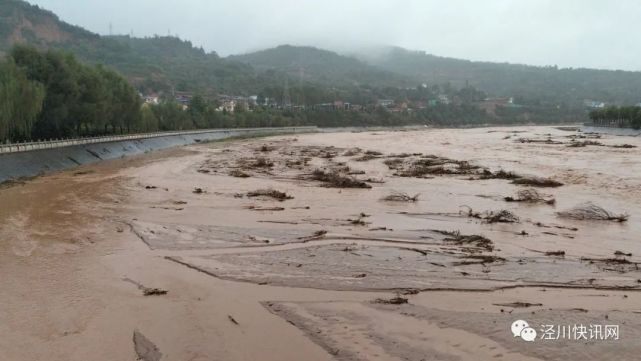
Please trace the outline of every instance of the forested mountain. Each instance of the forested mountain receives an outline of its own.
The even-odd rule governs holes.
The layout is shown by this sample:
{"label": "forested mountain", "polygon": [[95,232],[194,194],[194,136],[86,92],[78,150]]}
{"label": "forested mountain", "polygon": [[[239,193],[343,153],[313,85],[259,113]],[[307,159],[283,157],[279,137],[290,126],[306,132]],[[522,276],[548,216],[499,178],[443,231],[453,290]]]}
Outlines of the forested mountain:
{"label": "forested mountain", "polygon": [[353,57],[311,47],[282,46],[256,52],[222,58],[214,52],[208,53],[189,42],[173,37],[134,38],[127,36],[101,36],[61,21],[55,14],[20,0],[0,0],[0,52],[6,53],[15,43],[25,43],[41,48],[61,48],[69,51],[85,62],[102,63],[119,71],[142,92],[179,90],[213,94],[224,93],[244,95],[264,93],[269,96],[282,96],[287,79],[293,92],[301,92],[300,99],[324,100],[338,96],[356,99],[369,99],[381,95],[380,88],[414,88],[423,82],[431,85],[449,83],[458,88],[470,85],[492,96],[511,96],[520,104],[545,107],[561,105],[579,107],[586,98],[614,104],[634,104],[641,101],[641,72],[593,70],[589,69],[563,69],[501,63],[477,62],[435,56],[419,51],[411,51],[395,47],[381,48],[374,52],[360,52]]}
{"label": "forested mountain", "polygon": [[537,105],[578,104],[587,98],[617,104],[631,104],[641,102],[641,72],[558,68],[554,66],[542,67],[503,63],[478,62],[435,56],[421,51],[412,51],[396,47],[363,50],[353,55],[372,65],[425,82],[434,84],[449,82],[458,87],[468,84],[484,91],[492,96],[514,96],[519,104]]}

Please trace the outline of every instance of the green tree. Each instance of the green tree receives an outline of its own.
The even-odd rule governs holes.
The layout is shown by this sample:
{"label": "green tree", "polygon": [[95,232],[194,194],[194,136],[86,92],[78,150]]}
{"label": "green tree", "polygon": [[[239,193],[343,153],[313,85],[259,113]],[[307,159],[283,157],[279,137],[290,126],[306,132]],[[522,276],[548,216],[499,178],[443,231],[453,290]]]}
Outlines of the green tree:
{"label": "green tree", "polygon": [[0,142],[7,141],[17,141],[30,139],[33,126],[36,119],[42,108],[45,95],[44,86],[38,82],[30,81],[22,70],[17,67],[13,60],[10,58],[0,63]]}

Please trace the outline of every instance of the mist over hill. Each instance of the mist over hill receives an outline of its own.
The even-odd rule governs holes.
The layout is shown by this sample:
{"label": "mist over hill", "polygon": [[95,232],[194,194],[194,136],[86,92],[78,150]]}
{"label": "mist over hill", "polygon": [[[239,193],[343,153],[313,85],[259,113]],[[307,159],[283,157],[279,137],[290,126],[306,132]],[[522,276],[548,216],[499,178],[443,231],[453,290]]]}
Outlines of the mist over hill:
{"label": "mist over hill", "polygon": [[607,102],[618,103],[636,103],[641,101],[641,72],[602,70],[578,68],[560,68],[553,66],[543,67],[518,64],[479,62],[435,56],[421,51],[414,51],[396,47],[379,47],[353,53],[355,57],[379,68],[429,83],[438,83],[449,82],[456,86],[472,85],[494,96],[513,96],[523,103],[539,102],[551,104],[569,102],[580,102],[586,99],[596,99]]}

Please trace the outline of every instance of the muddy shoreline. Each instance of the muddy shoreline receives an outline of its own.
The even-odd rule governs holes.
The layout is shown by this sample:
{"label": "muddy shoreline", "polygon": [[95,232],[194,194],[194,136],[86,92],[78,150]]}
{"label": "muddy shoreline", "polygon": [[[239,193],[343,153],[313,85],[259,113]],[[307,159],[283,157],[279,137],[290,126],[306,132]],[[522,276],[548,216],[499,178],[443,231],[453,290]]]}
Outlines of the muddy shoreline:
{"label": "muddy shoreline", "polygon": [[[0,293],[0,302],[8,307],[0,315],[0,359],[100,360],[131,359],[149,354],[150,359],[229,360],[299,360],[303,354],[308,360],[457,360],[500,359],[504,360],[633,359],[641,349],[636,339],[641,333],[641,246],[638,242],[641,208],[641,139],[539,127],[438,129],[290,135],[193,145],[122,159],[116,159],[48,175],[0,191],[0,272],[12,275]],[[509,324],[520,317],[534,324],[606,323],[619,325],[621,333],[617,342],[582,341],[526,342],[512,338]]]}

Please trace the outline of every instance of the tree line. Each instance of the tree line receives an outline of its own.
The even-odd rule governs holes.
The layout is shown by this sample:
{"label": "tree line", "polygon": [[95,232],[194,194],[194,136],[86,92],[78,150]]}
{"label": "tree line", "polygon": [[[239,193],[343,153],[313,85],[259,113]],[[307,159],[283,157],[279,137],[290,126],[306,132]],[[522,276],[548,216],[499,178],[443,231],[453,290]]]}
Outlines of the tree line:
{"label": "tree line", "polygon": [[589,118],[597,125],[602,125],[626,127],[631,127],[635,129],[641,129],[641,106],[623,106],[619,107],[615,106],[606,107],[592,110],[589,114]]}
{"label": "tree line", "polygon": [[90,66],[79,63],[72,55],[56,50],[41,52],[31,47],[17,45],[0,64],[0,140],[17,141],[60,138],[139,131],[141,124],[141,100],[135,89],[121,76],[115,72],[102,66]]}

